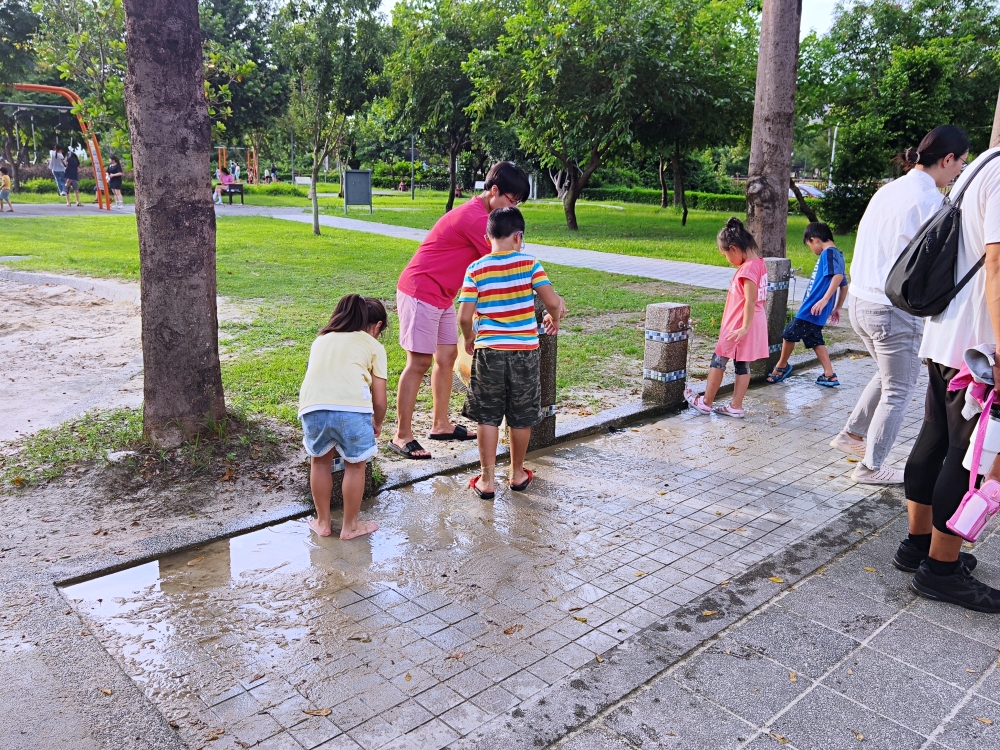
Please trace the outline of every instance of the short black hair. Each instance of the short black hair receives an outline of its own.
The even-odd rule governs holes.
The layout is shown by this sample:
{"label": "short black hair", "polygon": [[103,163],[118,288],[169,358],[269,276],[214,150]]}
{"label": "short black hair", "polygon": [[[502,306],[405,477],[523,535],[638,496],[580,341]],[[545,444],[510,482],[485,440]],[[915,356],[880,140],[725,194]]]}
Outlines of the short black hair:
{"label": "short black hair", "polygon": [[4,166],[5,167],[0,167],[0,173],[7,175],[9,174],[8,168]]}
{"label": "short black hair", "polygon": [[520,202],[526,201],[530,194],[530,183],[527,175],[522,168],[509,161],[502,161],[493,165],[488,172],[484,184],[485,190],[490,190],[495,184],[500,194],[509,196]]}
{"label": "short black hair", "polygon": [[835,242],[834,237],[830,228],[826,223],[820,222],[810,222],[807,226],[804,232],[803,241],[805,243],[812,239],[817,239],[823,242]]}
{"label": "short black hair", "polygon": [[490,213],[487,226],[487,234],[490,238],[499,239],[504,239],[518,232],[525,233],[525,222],[522,213],[515,207],[506,207],[494,210]]}

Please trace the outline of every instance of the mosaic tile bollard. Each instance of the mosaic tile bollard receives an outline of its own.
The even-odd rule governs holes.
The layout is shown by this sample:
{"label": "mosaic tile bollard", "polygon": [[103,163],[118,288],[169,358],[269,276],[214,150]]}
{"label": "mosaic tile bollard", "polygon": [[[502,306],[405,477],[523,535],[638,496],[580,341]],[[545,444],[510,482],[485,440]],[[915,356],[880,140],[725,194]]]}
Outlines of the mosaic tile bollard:
{"label": "mosaic tile bollard", "polygon": [[528,448],[529,452],[551,446],[555,443],[556,431],[556,392],[557,336],[550,336],[545,333],[541,323],[546,311],[541,299],[536,295],[535,300],[535,313],[538,324],[540,359],[541,404],[544,420],[533,428]]}
{"label": "mosaic tile bollard", "polygon": [[768,283],[768,292],[765,307],[768,331],[769,355],[766,360],[762,359],[751,363],[751,375],[754,380],[764,378],[773,368],[779,358],[782,344],[782,333],[787,323],[788,300],[791,275],[791,261],[787,258],[774,258],[768,257],[763,259],[767,267]]}
{"label": "mosaic tile bollard", "polygon": [[659,403],[668,406],[681,406],[684,402],[683,394],[686,381],[686,371],[690,322],[690,306],[671,302],[648,305],[646,309],[644,362],[643,367],[643,400]]}

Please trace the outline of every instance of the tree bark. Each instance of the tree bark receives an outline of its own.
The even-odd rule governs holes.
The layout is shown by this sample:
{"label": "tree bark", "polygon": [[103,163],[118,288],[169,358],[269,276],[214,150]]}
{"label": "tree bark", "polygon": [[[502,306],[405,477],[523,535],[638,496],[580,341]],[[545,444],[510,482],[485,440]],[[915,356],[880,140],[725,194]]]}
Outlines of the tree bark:
{"label": "tree bark", "polygon": [[801,7],[801,0],[764,0],[761,27],[752,134],[747,186],[747,225],[765,257],[785,257],[788,207],[787,188],[790,179]]}
{"label": "tree bark", "polygon": [[140,257],[142,336],[144,367],[144,434],[160,447],[174,447],[227,417],[218,350],[218,324],[216,304],[216,223],[210,188],[211,126],[204,92],[202,50],[197,0],[125,0],[127,57],[125,98],[134,167],[135,201]]}
{"label": "tree bark", "polygon": [[456,145],[453,140],[449,147],[449,189],[445,212],[449,212],[454,208],[455,194],[455,190],[457,183],[457,156],[461,149],[461,145]]}
{"label": "tree bark", "polygon": [[990,148],[1000,146],[1000,92],[998,92],[998,99],[991,133],[990,144]]}
{"label": "tree bark", "polygon": [[663,153],[659,154],[658,176],[661,189],[661,208],[667,208],[668,193],[665,176],[666,165]]}
{"label": "tree bark", "polygon": [[314,148],[313,155],[313,161],[311,173],[310,190],[312,213],[313,231],[315,235],[320,236],[321,234],[319,220],[318,193],[318,175],[323,156]]}
{"label": "tree bark", "polygon": [[673,158],[674,186],[674,206],[680,205],[682,208],[682,226],[685,226],[688,213],[683,175],[683,166],[679,147],[679,143],[675,141],[675,148]]}
{"label": "tree bark", "polygon": [[810,222],[819,222],[817,216],[810,206],[806,202],[798,186],[795,182],[793,177],[791,175],[789,181],[790,188],[794,194],[801,211]]}

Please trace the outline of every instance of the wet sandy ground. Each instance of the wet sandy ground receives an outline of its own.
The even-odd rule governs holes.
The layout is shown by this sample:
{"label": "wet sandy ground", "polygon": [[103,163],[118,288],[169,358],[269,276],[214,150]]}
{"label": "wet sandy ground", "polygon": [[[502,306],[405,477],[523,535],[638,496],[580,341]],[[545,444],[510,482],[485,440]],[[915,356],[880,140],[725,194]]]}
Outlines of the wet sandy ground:
{"label": "wet sandy ground", "polygon": [[[855,465],[827,446],[873,370],[870,359],[840,360],[842,390],[814,387],[815,370],[795,375],[783,387],[752,390],[745,423],[687,412],[641,427],[559,448],[528,463],[539,475],[527,494],[500,493],[495,503],[482,503],[463,487],[469,476],[439,477],[377,497],[364,512],[383,526],[372,538],[347,543],[312,536],[303,522],[290,522],[65,589],[65,596],[190,747],[237,748],[268,740],[268,747],[315,747],[336,738],[331,747],[440,747],[475,731],[685,604],[812,531],[873,493],[846,478]],[[912,439],[922,410],[912,407],[902,438]]]}

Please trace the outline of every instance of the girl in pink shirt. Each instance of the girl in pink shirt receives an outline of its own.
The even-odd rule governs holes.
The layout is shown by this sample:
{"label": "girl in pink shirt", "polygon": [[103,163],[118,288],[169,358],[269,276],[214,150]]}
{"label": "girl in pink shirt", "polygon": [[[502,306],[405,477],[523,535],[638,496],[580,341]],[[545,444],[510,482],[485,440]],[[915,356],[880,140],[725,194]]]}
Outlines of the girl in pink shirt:
{"label": "girl in pink shirt", "polygon": [[[727,294],[718,342],[712,358],[704,395],[685,390],[685,398],[694,409],[705,414],[713,412],[741,419],[745,415],[742,402],[750,382],[749,362],[768,357],[768,333],[764,306],[767,294],[767,274],[765,262],[760,258],[756,242],[740,220],[733,216],[719,233],[717,239],[719,249],[729,262],[738,268],[734,276]],[[728,405],[713,407],[714,399],[721,385],[725,368],[729,359],[733,359],[736,376],[732,399]]]}

